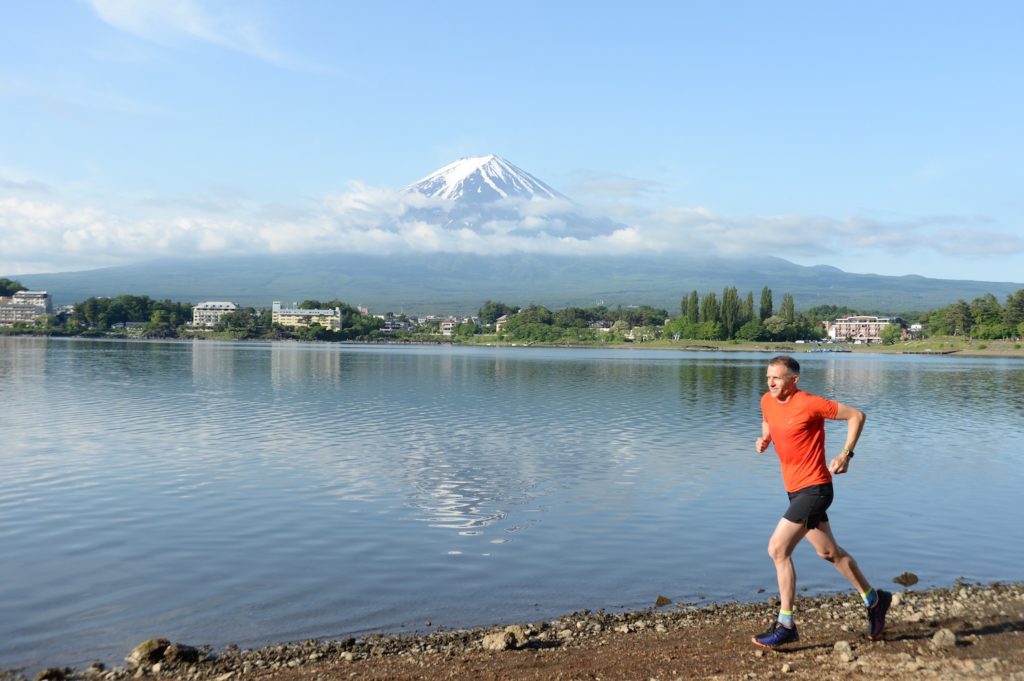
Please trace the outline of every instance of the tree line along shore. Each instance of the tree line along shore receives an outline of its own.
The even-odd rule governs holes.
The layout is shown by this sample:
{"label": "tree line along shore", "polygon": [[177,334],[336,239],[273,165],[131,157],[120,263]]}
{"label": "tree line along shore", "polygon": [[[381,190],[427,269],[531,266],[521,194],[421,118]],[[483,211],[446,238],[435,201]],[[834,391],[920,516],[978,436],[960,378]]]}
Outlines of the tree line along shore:
{"label": "tree line along shore", "polygon": [[[881,315],[899,321],[883,329],[878,344],[924,351],[959,350],[997,350],[1011,354],[1020,350],[1024,329],[1024,288],[1009,295],[1003,304],[991,293],[968,302],[962,299],[936,310],[893,313],[824,304],[799,311],[791,294],[785,292],[777,306],[772,290],[765,286],[756,300],[753,291],[741,295],[734,286],[701,295],[695,290],[681,297],[678,313],[646,305],[569,307],[553,310],[533,303],[523,307],[486,300],[474,316],[459,318],[428,317],[421,319],[391,312],[375,315],[337,299],[324,301],[310,299],[298,304],[299,309],[336,309],[340,314],[340,329],[327,328],[315,322],[307,326],[286,326],[274,322],[269,308],[242,307],[224,314],[211,327],[191,325],[193,304],[126,294],[114,297],[91,297],[53,314],[42,314],[33,322],[18,322],[0,329],[4,334],[37,334],[54,336],[297,340],[374,342],[381,341],[596,345],[652,342],[677,347],[700,342],[715,347],[773,343],[814,342],[826,339],[825,324],[852,315]],[[0,278],[0,297],[25,289],[19,282]]]}

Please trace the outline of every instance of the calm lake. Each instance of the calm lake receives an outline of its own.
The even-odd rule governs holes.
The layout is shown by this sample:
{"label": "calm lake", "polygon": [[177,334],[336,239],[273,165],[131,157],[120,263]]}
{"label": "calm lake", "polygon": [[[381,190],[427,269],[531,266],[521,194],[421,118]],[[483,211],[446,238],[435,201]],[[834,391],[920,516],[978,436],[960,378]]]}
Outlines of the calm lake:
{"label": "calm lake", "polygon": [[[136,643],[156,635],[194,645],[251,647],[279,641],[534,621],[582,609],[646,608],[660,593],[678,602],[766,599],[775,592],[774,571],[765,551],[766,540],[787,504],[775,455],[754,453],[767,354],[618,350],[365,346],[290,343],[116,342],[0,337],[0,669],[119,662]],[[1024,579],[1024,510],[1024,362],[1016,360],[802,353],[802,388],[860,407],[869,417],[849,473],[836,479],[837,499],[830,513],[837,537],[878,587],[907,569],[921,576],[921,586]],[[802,586],[815,593],[845,590],[847,583],[805,545],[795,555]],[[837,453],[846,424],[832,424],[829,451]]]}

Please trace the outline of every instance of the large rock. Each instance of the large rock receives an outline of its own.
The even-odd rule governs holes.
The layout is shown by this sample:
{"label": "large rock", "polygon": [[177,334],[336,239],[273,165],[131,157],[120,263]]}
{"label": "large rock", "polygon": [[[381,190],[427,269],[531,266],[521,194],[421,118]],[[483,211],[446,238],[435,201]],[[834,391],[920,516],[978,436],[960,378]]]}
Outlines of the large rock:
{"label": "large rock", "polygon": [[942,628],[934,634],[931,641],[934,648],[939,649],[951,649],[956,647],[957,643],[957,636],[953,631],[947,628]]}
{"label": "large rock", "polygon": [[847,641],[840,640],[836,642],[833,649],[834,651],[834,655],[843,662],[852,662],[855,658],[851,644]]}
{"label": "large rock", "polygon": [[507,631],[503,631],[496,633],[489,634],[483,637],[482,645],[485,650],[498,651],[502,651],[514,648],[516,641],[515,635]]}
{"label": "large rock", "polygon": [[512,634],[515,640],[515,647],[520,648],[526,646],[529,642],[529,635],[527,629],[522,624],[508,625],[504,630],[507,633]]}
{"label": "large rock", "polygon": [[919,579],[917,575],[908,571],[906,571],[893,578],[893,582],[894,582],[903,586],[908,587],[918,583]]}
{"label": "large rock", "polygon": [[171,644],[169,640],[157,638],[144,641],[134,648],[125,659],[129,668],[134,669],[144,665],[150,665],[162,660],[165,652]]}
{"label": "large rock", "polygon": [[199,658],[199,650],[193,647],[177,643],[173,643],[166,647],[161,660],[165,663],[178,664],[195,664]]}

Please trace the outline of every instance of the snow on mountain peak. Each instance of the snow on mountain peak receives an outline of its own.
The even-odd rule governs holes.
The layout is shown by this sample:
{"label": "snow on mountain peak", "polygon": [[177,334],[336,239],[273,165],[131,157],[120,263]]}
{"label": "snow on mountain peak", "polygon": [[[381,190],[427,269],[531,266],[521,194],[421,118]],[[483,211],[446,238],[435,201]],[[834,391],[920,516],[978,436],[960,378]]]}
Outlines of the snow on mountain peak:
{"label": "snow on mountain peak", "polygon": [[496,155],[461,158],[405,188],[406,193],[416,192],[431,197],[475,203],[485,203],[508,198],[524,198],[565,199],[565,197],[540,180]]}

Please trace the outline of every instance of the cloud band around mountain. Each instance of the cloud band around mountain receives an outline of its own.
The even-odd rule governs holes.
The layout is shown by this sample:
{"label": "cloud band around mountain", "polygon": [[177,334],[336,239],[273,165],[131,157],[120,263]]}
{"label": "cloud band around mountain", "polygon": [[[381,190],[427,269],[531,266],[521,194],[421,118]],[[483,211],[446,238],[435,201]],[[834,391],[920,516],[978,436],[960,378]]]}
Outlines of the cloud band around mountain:
{"label": "cloud band around mountain", "polygon": [[563,200],[511,200],[500,206],[499,217],[474,222],[442,200],[354,183],[349,190],[297,208],[265,205],[234,199],[217,208],[211,199],[199,202],[147,201],[121,211],[74,204],[50,193],[34,191],[41,183],[27,181],[7,182],[0,190],[0,230],[4,235],[0,258],[0,275],[95,268],[159,257],[344,252],[387,253],[442,252],[482,254],[535,253],[570,255],[613,255],[651,253],[680,253],[737,256],[765,254],[826,259],[829,254],[847,251],[902,253],[926,251],[980,258],[1024,253],[1024,238],[993,229],[984,219],[955,216],[929,216],[905,221],[796,215],[768,216],[725,216],[703,207],[653,210],[619,204],[618,223]]}

